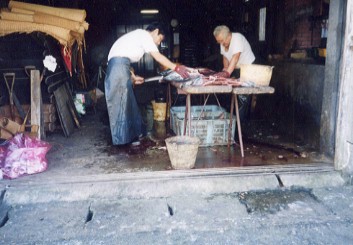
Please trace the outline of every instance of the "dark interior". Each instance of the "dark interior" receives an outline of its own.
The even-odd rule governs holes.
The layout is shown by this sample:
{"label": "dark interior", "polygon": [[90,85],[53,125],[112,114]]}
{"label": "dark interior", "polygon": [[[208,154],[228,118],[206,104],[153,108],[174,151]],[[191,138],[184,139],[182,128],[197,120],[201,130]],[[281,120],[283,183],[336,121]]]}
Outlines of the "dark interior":
{"label": "dark interior", "polygon": [[[93,0],[55,1],[29,1],[24,2],[53,6],[86,9],[89,30],[85,33],[86,51],[83,56],[88,82],[87,91],[96,87],[104,92],[104,82],[99,76],[99,72],[105,69],[109,50],[115,40],[125,33],[138,28],[143,28],[153,21],[159,21],[165,24],[168,33],[159,50],[173,61],[192,67],[204,67],[217,71],[223,68],[218,46],[213,36],[213,29],[218,25],[225,24],[234,32],[240,32],[247,38],[256,57],[256,64],[273,65],[274,69],[270,85],[277,91],[272,95],[261,95],[256,97],[256,104],[247,112],[247,116],[243,124],[244,140],[248,145],[257,144],[261,147],[271,147],[297,152],[291,161],[279,161],[284,164],[289,162],[294,163],[303,162],[300,158],[302,152],[314,152],[311,159],[306,158],[304,162],[318,162],[322,160],[320,149],[320,132],[323,95],[323,85],[325,77],[325,57],[319,55],[319,49],[326,48],[327,39],[325,22],[329,17],[329,1],[315,0],[294,1],[290,0],[255,0],[221,1],[204,0],[194,1],[187,0],[149,1],[138,0],[134,1]],[[48,53],[60,58],[60,52],[55,47],[55,41],[40,33],[8,35],[0,38],[0,70],[33,65],[42,70],[43,55]],[[167,84],[149,83],[136,88],[136,97],[143,110],[149,110],[150,100],[166,96]],[[145,77],[154,76],[162,69],[150,57],[145,56],[140,62],[134,65],[135,73]],[[259,11],[266,7],[265,40],[259,40]],[[20,94],[21,102],[28,102],[28,83],[16,83],[22,88],[15,88]],[[173,105],[178,106],[185,105],[185,97],[172,90]],[[3,80],[1,80],[0,105],[5,105],[8,98]],[[75,76],[68,78],[72,94],[80,91]],[[104,108],[104,98],[99,106],[87,106],[89,113],[105,116],[105,109],[100,115],[96,108]],[[140,9],[159,9],[159,15],[141,15]],[[176,55],[174,51],[176,41],[174,37],[175,33],[179,33],[180,55]],[[220,96],[221,106],[229,110],[229,97]],[[45,86],[42,90],[43,101],[50,100]],[[202,103],[202,98],[195,96],[192,103],[196,105]],[[298,59],[292,53],[305,53],[305,57]],[[23,77],[24,81],[29,78],[20,72],[17,77]],[[177,20],[177,26],[171,26],[171,20]],[[1,1],[1,7],[7,6],[7,1]],[[59,64],[59,69],[66,71],[64,65]],[[166,135],[170,135],[168,121]],[[54,134],[60,134],[62,130],[58,129]],[[85,115],[80,120],[85,124]],[[215,100],[211,99],[209,103],[214,104]]]}

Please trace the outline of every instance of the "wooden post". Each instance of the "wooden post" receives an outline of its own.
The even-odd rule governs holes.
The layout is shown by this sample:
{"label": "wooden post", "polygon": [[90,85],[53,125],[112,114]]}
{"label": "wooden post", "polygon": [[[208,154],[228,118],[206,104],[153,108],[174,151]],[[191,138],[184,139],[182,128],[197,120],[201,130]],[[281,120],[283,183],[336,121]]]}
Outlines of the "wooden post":
{"label": "wooden post", "polygon": [[239,112],[238,97],[236,94],[234,97],[236,113],[236,122],[238,130],[238,135],[240,146],[241,152],[241,156],[244,157],[244,152],[242,136],[241,127],[240,117]]}
{"label": "wooden post", "polygon": [[31,70],[31,125],[37,125],[38,127],[37,135],[36,136],[40,139],[46,138],[45,137],[44,128],[44,124],[43,122],[44,118],[42,115],[42,106],[41,89],[41,85],[40,74],[39,70]]}
{"label": "wooden post", "polygon": [[233,118],[234,106],[234,98],[237,96],[233,93],[232,92],[231,99],[230,116],[230,121],[228,131],[228,148],[229,148],[231,143],[232,129]]}
{"label": "wooden post", "polygon": [[[342,54],[342,45],[344,36],[343,32],[344,20],[344,15],[346,0],[339,0],[335,1],[330,1],[328,37],[327,40],[327,55],[325,65],[325,78],[323,92],[323,96],[321,113],[320,134],[320,152],[326,155],[333,159],[335,154],[335,140],[337,113],[337,105],[339,98],[339,88],[340,70]],[[346,23],[349,25],[348,19],[350,18],[348,13]]]}
{"label": "wooden post", "polygon": [[353,70],[352,66],[353,54],[353,1],[347,1],[346,16],[343,47],[342,48],[342,55],[339,86],[338,113],[336,123],[336,138],[335,145],[336,143],[335,160],[335,169],[342,170],[353,177],[353,116],[352,118],[353,110]]}

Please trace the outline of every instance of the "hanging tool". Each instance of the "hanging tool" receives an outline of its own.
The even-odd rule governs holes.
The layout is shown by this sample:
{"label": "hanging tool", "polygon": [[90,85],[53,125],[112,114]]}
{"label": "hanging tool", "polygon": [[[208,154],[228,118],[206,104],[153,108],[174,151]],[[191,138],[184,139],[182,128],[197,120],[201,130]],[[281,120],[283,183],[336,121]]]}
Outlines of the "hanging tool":
{"label": "hanging tool", "polygon": [[[15,120],[14,106],[16,106],[16,108],[21,118],[24,119],[26,115],[16,95],[13,90],[14,89],[15,77],[15,73],[4,73],[3,75],[9,94],[9,101],[10,105],[11,119],[14,120]],[[12,77],[11,85],[9,85],[8,78],[8,77]]]}
{"label": "hanging tool", "polygon": [[24,67],[26,75],[30,78],[31,74],[31,70],[35,70],[36,68],[37,67],[30,65],[28,65]]}
{"label": "hanging tool", "polygon": [[[8,90],[9,96],[10,111],[11,119],[14,120],[15,120],[14,104],[13,99],[13,88],[15,80],[15,73],[4,73],[4,79]],[[12,77],[11,88],[7,79],[8,76],[12,76]]]}
{"label": "hanging tool", "polygon": [[53,92],[64,84],[65,84],[66,80],[65,79],[61,79],[61,80],[56,81],[49,85],[48,88],[48,93],[51,93],[49,94],[53,93]]}
{"label": "hanging tool", "polygon": [[[36,67],[31,65],[26,66],[24,67],[26,75],[30,78],[31,74],[30,76],[32,70],[36,70]],[[40,76],[40,81],[42,81],[47,72],[47,68],[45,67],[44,67]]]}

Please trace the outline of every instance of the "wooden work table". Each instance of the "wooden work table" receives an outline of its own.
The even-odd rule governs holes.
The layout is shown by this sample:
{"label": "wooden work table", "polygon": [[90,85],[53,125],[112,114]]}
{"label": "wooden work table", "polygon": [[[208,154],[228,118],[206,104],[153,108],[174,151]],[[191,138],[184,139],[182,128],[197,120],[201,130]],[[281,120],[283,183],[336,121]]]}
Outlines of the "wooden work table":
{"label": "wooden work table", "polygon": [[[231,104],[230,113],[230,123],[229,128],[232,128],[232,119],[234,110],[234,106],[235,106],[236,114],[236,119],[238,132],[238,136],[240,145],[241,152],[241,156],[244,157],[244,153],[242,136],[241,127],[241,122],[239,114],[239,109],[237,96],[240,95],[264,94],[273,94],[275,90],[273,87],[267,86],[262,86],[260,87],[234,87],[232,90]],[[231,132],[229,129],[228,136],[228,146],[230,146]]]}
{"label": "wooden work table", "polygon": [[186,128],[187,122],[189,119],[188,134],[189,135],[191,135],[191,95],[194,94],[206,94],[207,96],[205,100],[204,105],[206,105],[208,99],[210,94],[230,94],[232,91],[232,86],[228,85],[221,85],[203,86],[199,86],[185,85],[181,83],[171,82],[171,84],[177,88],[179,94],[185,94],[186,96],[186,101],[184,127],[184,136],[186,133]]}
{"label": "wooden work table", "polygon": [[230,119],[230,123],[228,133],[228,147],[230,146],[231,138],[231,132],[234,108],[235,105],[236,114],[236,118],[238,133],[239,140],[241,151],[241,156],[244,157],[243,141],[242,140],[241,125],[239,113],[239,109],[237,97],[239,95],[266,94],[270,94],[274,93],[275,89],[269,86],[253,87],[233,87],[230,85],[223,85],[201,86],[184,85],[183,83],[171,82],[172,85],[178,89],[178,94],[186,94],[186,101],[184,127],[184,135],[186,134],[186,130],[187,122],[189,119],[188,131],[188,135],[191,135],[191,95],[196,94],[207,94],[204,104],[206,104],[210,94],[232,94],[231,100]]}

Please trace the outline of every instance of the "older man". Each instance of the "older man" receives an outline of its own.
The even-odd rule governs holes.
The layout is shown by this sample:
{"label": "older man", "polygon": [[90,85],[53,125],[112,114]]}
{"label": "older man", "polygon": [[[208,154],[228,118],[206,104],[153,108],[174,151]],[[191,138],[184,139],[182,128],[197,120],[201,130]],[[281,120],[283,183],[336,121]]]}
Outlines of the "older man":
{"label": "older man", "polygon": [[218,76],[225,77],[230,77],[234,70],[242,64],[251,64],[255,61],[255,57],[252,51],[251,47],[249,43],[243,35],[239,33],[231,33],[228,27],[224,25],[222,25],[215,28],[213,33],[216,40],[220,45],[221,54],[223,55],[223,68],[222,72],[217,73]]}
{"label": "older man", "polygon": [[[232,74],[238,78],[233,72],[243,64],[251,64],[255,61],[255,57],[253,53],[250,45],[246,38],[242,34],[238,33],[231,33],[229,28],[226,25],[216,26],[213,33],[216,40],[220,45],[220,50],[223,57],[223,70],[215,74],[215,76],[229,78]],[[238,97],[240,108],[239,107],[241,119],[246,119],[248,108],[250,101],[250,96],[240,95]]]}

